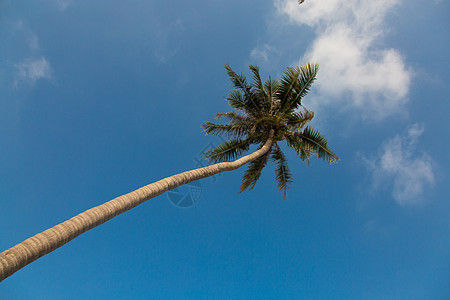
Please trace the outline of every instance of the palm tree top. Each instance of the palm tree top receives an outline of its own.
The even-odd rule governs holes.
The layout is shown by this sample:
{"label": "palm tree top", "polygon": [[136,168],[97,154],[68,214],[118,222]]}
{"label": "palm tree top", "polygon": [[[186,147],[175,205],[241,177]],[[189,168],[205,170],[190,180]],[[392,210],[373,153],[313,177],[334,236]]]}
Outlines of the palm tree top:
{"label": "palm tree top", "polygon": [[217,124],[205,121],[202,127],[207,134],[226,135],[231,138],[215,148],[208,151],[204,156],[212,163],[230,161],[238,158],[255,143],[260,149],[269,138],[273,138],[273,142],[269,151],[250,163],[243,177],[240,192],[254,187],[269,159],[276,163],[275,175],[279,190],[283,192],[285,199],[287,191],[292,183],[292,176],[285,156],[279,145],[279,141],[286,141],[288,147],[293,148],[301,160],[310,165],[310,158],[315,155],[331,164],[340,159],[328,146],[327,141],[321,133],[317,130],[305,125],[313,119],[314,113],[304,108],[301,103],[303,97],[307,95],[313,82],[315,81],[318,70],[318,64],[307,63],[299,67],[287,67],[280,79],[274,79],[270,77],[263,82],[260,77],[259,68],[254,65],[248,66],[252,73],[252,79],[249,83],[244,73],[236,74],[228,64],[224,65],[234,87],[226,98],[233,110],[225,113],[216,113],[216,119],[224,119],[226,124]]}

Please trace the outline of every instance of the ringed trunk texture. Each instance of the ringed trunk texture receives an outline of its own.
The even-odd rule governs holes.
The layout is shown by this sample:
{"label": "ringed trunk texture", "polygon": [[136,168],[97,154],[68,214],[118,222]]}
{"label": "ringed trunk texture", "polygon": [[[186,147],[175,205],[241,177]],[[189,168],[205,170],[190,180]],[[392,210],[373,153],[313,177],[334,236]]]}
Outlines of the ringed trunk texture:
{"label": "ringed trunk texture", "polygon": [[269,151],[273,141],[273,129],[269,138],[262,148],[250,154],[232,162],[224,162],[188,171],[168,177],[111,200],[103,204],[85,211],[66,221],[33,236],[5,251],[0,254],[0,282],[25,266],[60,247],[67,243],[81,234],[140,204],[165,192],[187,183],[208,177],[221,172],[234,170],[256,159]]}

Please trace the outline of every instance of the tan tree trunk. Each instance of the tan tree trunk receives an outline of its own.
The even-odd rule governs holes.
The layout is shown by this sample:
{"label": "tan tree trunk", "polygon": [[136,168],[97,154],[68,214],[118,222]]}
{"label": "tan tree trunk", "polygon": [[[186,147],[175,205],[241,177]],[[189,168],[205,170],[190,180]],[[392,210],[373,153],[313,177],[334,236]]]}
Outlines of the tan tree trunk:
{"label": "tan tree trunk", "polygon": [[83,233],[144,202],[161,194],[184,184],[214,175],[221,172],[234,170],[256,159],[266,153],[271,148],[272,142],[273,130],[270,136],[262,148],[250,154],[232,162],[224,162],[192,170],[171,176],[145,186],[81,213],[70,219],[40,233],[1,253],[0,254],[0,282],[22,268],[30,263],[62,246]]}

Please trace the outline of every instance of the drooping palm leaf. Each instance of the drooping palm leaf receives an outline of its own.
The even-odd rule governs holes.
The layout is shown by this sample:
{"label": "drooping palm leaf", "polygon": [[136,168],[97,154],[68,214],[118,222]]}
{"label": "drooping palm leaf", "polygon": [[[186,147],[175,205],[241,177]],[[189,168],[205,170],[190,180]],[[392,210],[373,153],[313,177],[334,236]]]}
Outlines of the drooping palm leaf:
{"label": "drooping palm leaf", "polygon": [[278,188],[283,194],[283,199],[286,199],[287,190],[291,188],[289,186],[292,182],[292,175],[288,166],[286,158],[284,154],[281,150],[278,144],[275,142],[271,157],[273,161],[277,163],[276,167],[275,172]]}
{"label": "drooping palm leaf", "polygon": [[267,153],[253,161],[249,163],[247,169],[244,174],[242,180],[240,190],[240,192],[242,192],[248,188],[251,190],[253,189],[255,185],[261,174],[262,170],[266,165],[271,152],[270,149]]}
{"label": "drooping palm leaf", "polygon": [[309,144],[305,143],[303,139],[300,138],[293,133],[285,134],[285,138],[288,146],[292,148],[296,151],[297,155],[299,155],[300,159],[308,165],[310,165],[310,161],[309,159],[314,153],[313,147],[312,149]]}
{"label": "drooping palm leaf", "polygon": [[295,132],[290,136],[287,139],[288,144],[298,152],[296,153],[301,155],[302,160],[304,159],[308,160],[312,155],[317,154],[318,158],[322,159],[326,161],[330,164],[335,162],[339,160],[339,158],[332,150],[328,148],[327,141],[324,137],[319,131],[308,126],[301,132]]}

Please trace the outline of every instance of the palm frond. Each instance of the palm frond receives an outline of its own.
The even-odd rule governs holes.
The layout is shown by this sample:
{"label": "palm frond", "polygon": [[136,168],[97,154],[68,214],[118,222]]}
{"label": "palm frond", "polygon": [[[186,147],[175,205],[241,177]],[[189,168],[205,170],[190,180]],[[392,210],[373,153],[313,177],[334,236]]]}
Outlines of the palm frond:
{"label": "palm frond", "polygon": [[317,154],[318,158],[322,159],[326,161],[330,164],[335,162],[339,160],[339,158],[332,150],[328,148],[327,141],[324,137],[319,131],[308,126],[301,132],[295,132],[291,135],[287,135],[286,138],[288,145],[296,150],[297,154],[299,154],[301,159],[309,163],[309,159],[312,155]]}
{"label": "palm frond", "polygon": [[227,73],[231,80],[235,88],[238,89],[242,90],[246,95],[246,96],[250,96],[251,92],[251,87],[249,83],[247,81],[246,77],[243,73],[239,74],[238,74],[232,70],[228,62],[225,66]]}
{"label": "palm frond", "polygon": [[313,148],[311,148],[309,144],[306,143],[294,133],[291,132],[291,134],[286,134],[285,137],[288,146],[292,148],[296,151],[297,155],[299,155],[300,159],[308,165],[310,165],[310,158],[314,153]]}
{"label": "palm frond", "polygon": [[241,91],[235,89],[230,91],[228,97],[224,98],[229,102],[229,105],[233,108],[237,110],[241,110],[245,109],[245,98]]}
{"label": "palm frond", "polygon": [[286,119],[286,124],[291,131],[297,131],[301,129],[308,123],[312,120],[314,116],[314,112],[306,110],[302,111],[294,112],[290,113],[286,113],[284,116],[285,121]]}
{"label": "palm frond", "polygon": [[230,136],[240,137],[246,135],[249,131],[252,128],[248,125],[244,124],[216,124],[206,121],[202,126],[203,130],[205,131],[206,135],[212,134],[215,135],[219,135],[226,134]]}
{"label": "palm frond", "polygon": [[242,110],[243,108],[248,114],[256,116],[260,115],[262,110],[262,105],[261,100],[255,97],[255,93],[252,89],[252,86],[248,82],[245,75],[242,73],[238,74],[232,70],[229,64],[226,64],[225,67],[230,78],[235,88],[243,92],[242,98],[243,102]]}
{"label": "palm frond", "polygon": [[249,69],[252,71],[253,75],[253,87],[264,93],[263,83],[262,82],[259,72],[259,67],[254,65],[249,65]]}
{"label": "palm frond", "polygon": [[291,95],[295,90],[295,86],[297,83],[298,78],[301,70],[297,67],[287,67],[280,81],[277,93],[277,97],[280,101],[280,110],[284,111],[288,106],[289,100],[292,96]]}
{"label": "palm frond", "polygon": [[234,138],[224,142],[215,148],[209,150],[205,153],[204,157],[212,163],[231,161],[237,159],[243,152],[248,151],[249,147],[252,141],[248,139],[243,140],[238,138]]}
{"label": "palm frond", "polygon": [[289,185],[292,184],[292,175],[288,166],[286,157],[282,151],[277,143],[275,142],[271,157],[274,162],[276,162],[276,167],[275,172],[278,188],[283,194],[283,199],[286,199],[287,190],[290,189]]}
{"label": "palm frond", "polygon": [[271,151],[269,150],[268,152],[255,160],[249,163],[247,169],[244,174],[242,180],[240,190],[240,192],[242,192],[248,188],[251,190],[253,189],[257,181],[260,177],[262,169],[266,166]]}
{"label": "palm frond", "polygon": [[249,69],[252,71],[253,75],[253,90],[257,97],[263,109],[271,108],[270,107],[270,100],[265,90],[264,85],[261,79],[259,71],[259,67],[253,65],[249,65]]}
{"label": "palm frond", "polygon": [[276,93],[278,88],[279,83],[277,79],[271,79],[270,75],[269,77],[264,83],[264,89],[265,89],[268,100],[270,103],[270,108],[269,113],[271,114],[273,111],[275,102],[273,101],[276,101],[275,96]]}
{"label": "palm frond", "polygon": [[215,115],[215,119],[224,118],[228,119],[228,121],[232,124],[237,124],[248,125],[252,123],[252,119],[248,117],[244,116],[240,114],[235,111],[230,111],[232,112],[222,113],[216,113]]}
{"label": "palm frond", "polygon": [[297,67],[287,68],[284,73],[281,83],[279,97],[281,101],[281,109],[283,112],[289,109],[294,109],[301,105],[301,100],[309,91],[312,84],[315,80],[317,75],[318,69],[318,65],[316,64],[307,63],[307,64]]}
{"label": "palm frond", "polygon": [[296,96],[290,104],[290,108],[297,108],[300,104],[301,106],[301,99],[308,94],[309,91],[312,84],[316,79],[316,78],[319,68],[318,64],[312,64],[308,62],[307,64],[301,66],[300,69],[301,70],[299,80],[299,88],[296,92],[297,94]]}

